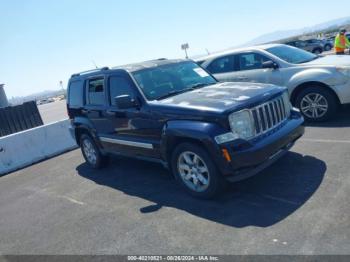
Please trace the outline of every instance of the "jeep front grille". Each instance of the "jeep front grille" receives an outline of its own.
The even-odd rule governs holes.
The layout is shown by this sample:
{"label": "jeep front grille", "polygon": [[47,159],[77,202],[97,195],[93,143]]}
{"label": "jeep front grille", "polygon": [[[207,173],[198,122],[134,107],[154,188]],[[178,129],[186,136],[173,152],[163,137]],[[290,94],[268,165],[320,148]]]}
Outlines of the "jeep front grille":
{"label": "jeep front grille", "polygon": [[284,104],[290,102],[288,101],[284,102],[283,96],[279,96],[278,98],[274,99],[251,109],[251,111],[255,124],[255,128],[256,136],[263,134],[273,129],[286,120],[290,115],[290,110],[289,104]]}

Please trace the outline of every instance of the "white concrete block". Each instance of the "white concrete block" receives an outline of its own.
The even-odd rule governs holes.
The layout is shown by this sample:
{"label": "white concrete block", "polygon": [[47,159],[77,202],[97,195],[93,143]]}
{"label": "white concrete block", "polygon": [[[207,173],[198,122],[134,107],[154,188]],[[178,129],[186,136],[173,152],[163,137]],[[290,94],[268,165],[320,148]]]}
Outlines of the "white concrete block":
{"label": "white concrete block", "polygon": [[76,142],[71,136],[69,132],[69,127],[70,125],[69,120],[63,120],[54,123],[34,128],[0,138],[0,174],[4,174],[32,164],[39,161],[62,153],[77,147]]}

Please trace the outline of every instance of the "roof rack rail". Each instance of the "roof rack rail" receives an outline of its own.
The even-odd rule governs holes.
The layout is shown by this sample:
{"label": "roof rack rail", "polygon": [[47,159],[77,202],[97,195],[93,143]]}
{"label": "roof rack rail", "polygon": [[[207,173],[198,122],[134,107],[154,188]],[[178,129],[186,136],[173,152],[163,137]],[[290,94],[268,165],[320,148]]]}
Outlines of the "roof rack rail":
{"label": "roof rack rail", "polygon": [[74,77],[87,74],[101,71],[108,70],[109,70],[109,67],[101,67],[103,68],[98,68],[90,70],[85,71],[78,73],[72,75],[72,77]]}

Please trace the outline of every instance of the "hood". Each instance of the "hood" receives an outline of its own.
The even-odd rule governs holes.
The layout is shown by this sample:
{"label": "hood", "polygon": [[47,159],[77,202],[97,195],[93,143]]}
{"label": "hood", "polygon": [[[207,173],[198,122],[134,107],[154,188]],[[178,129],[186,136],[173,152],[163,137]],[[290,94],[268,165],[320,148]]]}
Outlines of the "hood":
{"label": "hood", "polygon": [[317,59],[303,64],[304,65],[318,65],[337,66],[350,66],[350,56],[346,55],[331,55],[323,57]]}
{"label": "hood", "polygon": [[237,110],[245,108],[257,103],[262,103],[285,90],[285,88],[273,85],[256,83],[238,82],[228,82],[224,83],[220,83],[177,95],[171,97],[163,100],[150,102],[156,104],[171,107],[204,111],[217,112],[231,111],[237,109]]}

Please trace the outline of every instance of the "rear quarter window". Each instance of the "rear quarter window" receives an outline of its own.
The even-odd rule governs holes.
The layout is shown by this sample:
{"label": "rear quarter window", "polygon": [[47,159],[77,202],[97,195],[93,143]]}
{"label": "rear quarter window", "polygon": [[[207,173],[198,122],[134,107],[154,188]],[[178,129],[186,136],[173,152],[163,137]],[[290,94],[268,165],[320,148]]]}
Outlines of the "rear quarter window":
{"label": "rear quarter window", "polygon": [[84,84],[83,86],[83,81],[73,81],[69,83],[68,102],[69,106],[74,107],[82,107],[83,105],[83,90]]}

